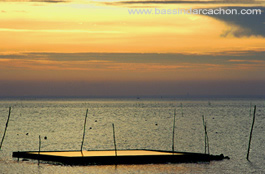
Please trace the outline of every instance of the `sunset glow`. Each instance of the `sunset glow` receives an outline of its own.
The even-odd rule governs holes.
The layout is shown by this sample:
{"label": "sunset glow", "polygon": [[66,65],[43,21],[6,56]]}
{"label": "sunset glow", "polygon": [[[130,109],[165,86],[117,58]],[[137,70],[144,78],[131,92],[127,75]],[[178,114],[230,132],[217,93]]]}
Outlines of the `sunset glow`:
{"label": "sunset glow", "polygon": [[[48,82],[73,83],[77,82],[106,84],[125,83],[135,83],[141,86],[141,82],[160,83],[173,83],[183,81],[191,83],[199,81],[210,82],[215,81],[222,82],[225,87],[229,81],[256,81],[260,84],[264,84],[265,70],[265,40],[264,1],[232,1],[228,3],[221,1],[184,1],[175,1],[175,3],[164,1],[87,1],[83,0],[73,1],[9,1],[0,1],[0,83],[5,84],[15,85],[16,94],[6,89],[8,85],[0,85],[0,96],[27,95],[57,95],[57,86],[51,93],[25,93],[19,89],[19,85],[28,82]],[[168,14],[164,15],[146,14],[129,14],[127,9],[175,9],[222,8],[248,9],[262,9],[262,15],[204,15],[184,14],[174,15]],[[171,89],[166,94],[175,95],[176,91]],[[157,90],[153,95],[159,95],[165,92]],[[127,95],[137,95],[138,93],[129,91]],[[71,91],[60,95],[73,95]],[[93,95],[93,93],[85,93],[79,95]],[[215,95],[223,95],[216,91]],[[79,83],[75,88],[81,88]],[[245,95],[244,91],[239,95]]]}

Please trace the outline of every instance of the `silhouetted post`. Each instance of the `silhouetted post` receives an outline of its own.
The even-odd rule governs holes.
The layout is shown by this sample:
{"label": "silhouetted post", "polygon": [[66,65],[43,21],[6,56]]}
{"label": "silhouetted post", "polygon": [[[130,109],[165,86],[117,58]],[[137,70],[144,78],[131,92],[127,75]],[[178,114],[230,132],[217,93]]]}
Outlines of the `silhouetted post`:
{"label": "silhouetted post", "polygon": [[10,117],[11,113],[11,107],[9,107],[9,112],[8,117],[5,128],[3,136],[1,142],[0,147],[0,151],[2,147],[2,146],[5,136],[7,129]]}
{"label": "silhouetted post", "polygon": [[172,152],[174,155],[174,143],[175,129],[175,122],[176,112],[176,108],[174,111],[174,115],[173,128],[172,141]]}
{"label": "silhouetted post", "polygon": [[88,108],[86,111],[85,121],[84,122],[83,136],[81,146],[81,151],[83,157],[82,148],[83,150],[83,145],[85,136],[86,124],[87,116],[88,112]]}
{"label": "silhouetted post", "polygon": [[41,136],[39,134],[39,145],[38,158],[38,166],[40,162],[40,157],[41,143]]}
{"label": "silhouetted post", "polygon": [[207,141],[208,153],[209,154],[210,154],[209,145],[209,140],[207,132],[207,124],[205,122],[205,128]]}
{"label": "silhouetted post", "polygon": [[207,148],[208,146],[208,154],[210,154],[209,149],[209,142],[208,138],[207,129],[206,121],[204,119],[204,115],[202,115],[204,129],[205,135],[205,153],[206,155]]}
{"label": "silhouetted post", "polygon": [[254,128],[255,118],[256,108],[256,104],[254,107],[253,120],[250,133],[249,141],[247,155],[246,159],[249,160],[249,154],[251,142],[253,129]]}
{"label": "silhouetted post", "polygon": [[113,132],[113,136],[114,144],[115,152],[115,156],[117,156],[117,150],[116,145],[115,132],[115,128],[113,123],[112,122]]}

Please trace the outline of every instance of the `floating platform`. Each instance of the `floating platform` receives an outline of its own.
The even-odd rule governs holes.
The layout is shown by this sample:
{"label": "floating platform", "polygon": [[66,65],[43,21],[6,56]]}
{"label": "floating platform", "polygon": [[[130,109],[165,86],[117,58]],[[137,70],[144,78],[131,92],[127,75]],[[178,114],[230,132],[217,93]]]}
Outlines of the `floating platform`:
{"label": "floating platform", "polygon": [[55,162],[67,165],[101,165],[124,164],[150,164],[173,163],[196,162],[208,162],[214,160],[222,160],[226,158],[230,159],[221,155],[211,155],[199,153],[179,152],[166,151],[154,150],[146,150],[142,149],[140,150],[117,150],[116,152],[113,150],[102,150],[80,151],[33,151],[13,152],[13,157],[21,158],[32,159],[51,162]]}

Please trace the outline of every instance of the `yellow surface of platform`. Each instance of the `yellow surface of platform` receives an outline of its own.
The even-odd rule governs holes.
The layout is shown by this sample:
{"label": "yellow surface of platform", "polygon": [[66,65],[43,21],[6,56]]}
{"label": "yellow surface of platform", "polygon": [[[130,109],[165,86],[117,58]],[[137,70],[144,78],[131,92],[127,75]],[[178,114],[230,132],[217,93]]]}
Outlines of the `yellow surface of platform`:
{"label": "yellow surface of platform", "polygon": [[[60,152],[39,152],[41,153],[35,152],[27,152],[30,154],[36,154],[52,156],[72,157],[85,157],[108,156],[115,156],[115,151],[76,151],[64,151]],[[117,156],[136,156],[155,155],[183,155],[183,153],[179,153],[163,152],[156,151],[140,150],[118,150],[117,152]]]}

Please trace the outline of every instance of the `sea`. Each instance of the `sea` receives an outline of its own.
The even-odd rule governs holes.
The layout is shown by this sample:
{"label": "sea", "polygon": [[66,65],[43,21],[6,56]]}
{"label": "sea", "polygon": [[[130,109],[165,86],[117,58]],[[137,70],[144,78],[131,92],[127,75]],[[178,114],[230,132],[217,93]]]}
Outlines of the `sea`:
{"label": "sea", "polygon": [[[176,173],[221,173],[265,173],[265,98],[235,98],[231,97],[191,98],[161,98],[150,97],[136,98],[53,98],[4,98],[0,99],[0,135],[1,141],[5,130],[9,110],[11,106],[11,113],[5,136],[0,153],[0,174],[25,173],[29,174],[42,173],[88,173],[94,174],[103,173],[133,174],[140,173],[147,174]],[[231,158],[217,161],[193,163],[129,165],[102,165],[72,166],[41,162],[38,166],[38,161],[32,160],[12,158],[12,153],[18,151],[38,151],[41,140],[41,151],[69,150],[80,150],[84,131],[84,123],[87,109],[88,110],[83,150],[99,150],[114,149],[112,124],[115,124],[116,149],[135,149],[172,150],[174,115],[175,111],[174,150],[179,151],[205,153],[205,132],[202,117],[204,117],[206,122],[209,147],[210,154],[218,155],[222,154]],[[255,121],[253,129],[249,156],[249,160],[246,159],[251,128],[253,120],[254,106],[256,106]]]}

